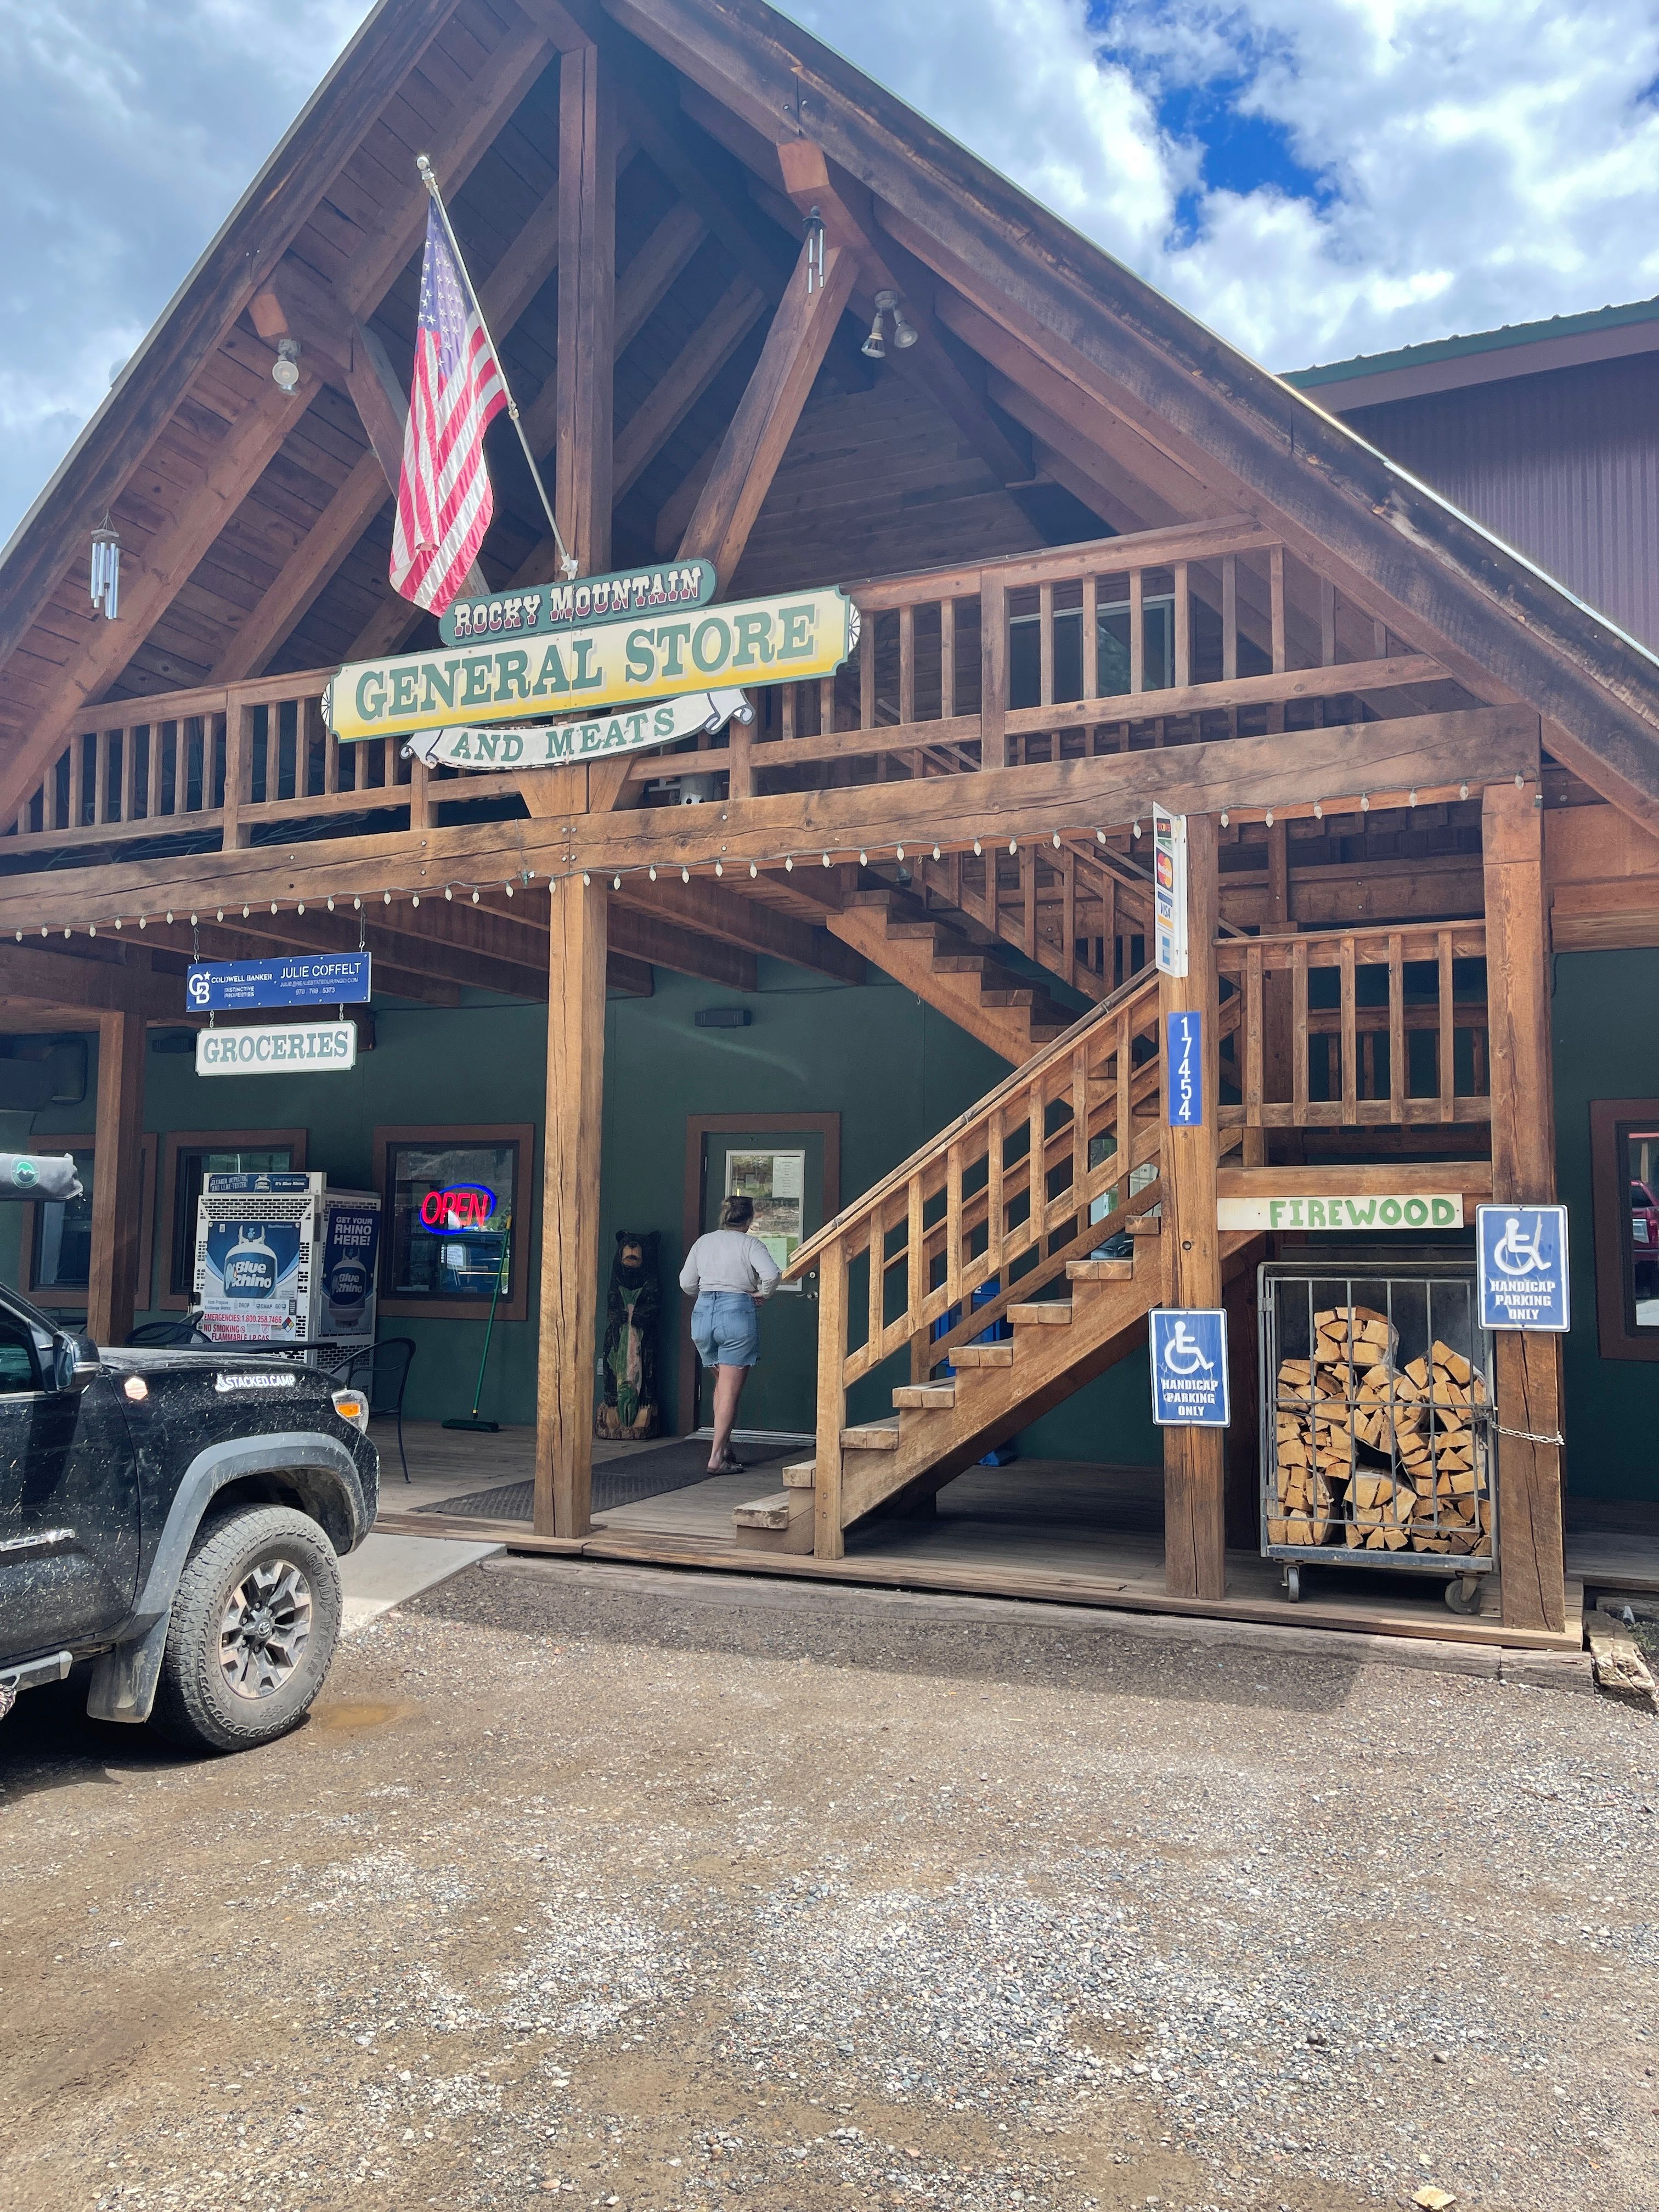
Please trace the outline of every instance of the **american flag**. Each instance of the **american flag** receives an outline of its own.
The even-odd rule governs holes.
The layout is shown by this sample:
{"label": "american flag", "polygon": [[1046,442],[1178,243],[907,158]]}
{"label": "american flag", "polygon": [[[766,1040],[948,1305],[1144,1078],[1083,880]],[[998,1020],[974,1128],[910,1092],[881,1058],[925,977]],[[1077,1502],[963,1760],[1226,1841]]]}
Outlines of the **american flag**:
{"label": "american flag", "polygon": [[493,516],[493,496],[483,453],[483,434],[489,421],[508,404],[505,383],[476,307],[434,208],[429,206],[417,322],[416,349],[389,574],[398,592],[432,612],[441,613],[460,592]]}

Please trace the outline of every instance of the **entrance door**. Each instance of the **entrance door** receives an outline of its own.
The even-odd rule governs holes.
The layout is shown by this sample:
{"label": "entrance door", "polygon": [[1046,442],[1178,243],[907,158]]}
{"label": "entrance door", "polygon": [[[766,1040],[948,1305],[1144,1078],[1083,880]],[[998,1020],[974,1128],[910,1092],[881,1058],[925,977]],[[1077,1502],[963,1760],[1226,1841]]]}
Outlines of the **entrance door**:
{"label": "entrance door", "polygon": [[[818,1230],[837,1205],[839,1116],[818,1115],[798,1117],[759,1116],[744,1124],[732,1117],[694,1117],[688,1131],[689,1238],[716,1227],[727,1194],[750,1194],[757,1206],[753,1230],[782,1266],[799,1243]],[[738,1416],[739,1427],[810,1432],[815,1425],[817,1305],[815,1283],[782,1285],[760,1309],[761,1355],[744,1392]],[[682,1429],[711,1422],[713,1382],[690,1349],[681,1372],[692,1386],[682,1395]]]}

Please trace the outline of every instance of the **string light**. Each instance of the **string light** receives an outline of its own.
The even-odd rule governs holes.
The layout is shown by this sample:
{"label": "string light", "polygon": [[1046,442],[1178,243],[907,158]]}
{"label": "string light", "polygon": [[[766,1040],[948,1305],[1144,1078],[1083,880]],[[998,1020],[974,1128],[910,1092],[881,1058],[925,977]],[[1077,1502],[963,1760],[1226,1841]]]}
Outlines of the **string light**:
{"label": "string light", "polygon": [[1229,827],[1229,812],[1224,809],[1220,815],[1220,823],[1223,828]]}
{"label": "string light", "polygon": [[1266,813],[1266,826],[1271,828],[1273,824],[1273,810],[1268,809]]}
{"label": "string light", "polygon": [[941,850],[939,845],[936,842],[933,848],[932,858],[938,862],[941,858]]}
{"label": "string light", "polygon": [[[421,902],[420,896],[418,893],[411,895],[411,904],[413,908],[418,908]],[[303,907],[299,910],[303,913]]]}
{"label": "string light", "polygon": [[1364,813],[1369,813],[1370,810],[1369,795],[1362,794],[1360,803],[1360,811]]}
{"label": "string light", "polygon": [[[296,907],[296,914],[302,916],[306,913],[306,908],[303,902],[300,902]],[[419,902],[417,896],[414,902],[417,906]]]}
{"label": "string light", "polygon": [[[392,902],[392,892],[388,890],[382,892],[383,903],[389,906]],[[273,904],[273,911],[276,910]]]}
{"label": "string light", "polygon": [[750,864],[750,876],[752,880],[757,878],[758,874],[757,864],[752,860]]}
{"label": "string light", "polygon": [[724,877],[723,861],[717,860],[714,868],[714,872],[717,878]]}
{"label": "string light", "polygon": [[860,864],[861,867],[868,866],[868,860],[867,853],[861,850],[859,856]]}
{"label": "string light", "polygon": [[1008,848],[1011,855],[1018,854],[1018,840],[1011,837]]}
{"label": "string light", "polygon": [[584,871],[582,874],[582,880],[584,886],[590,886],[592,882],[591,874],[587,872]]}
{"label": "string light", "polygon": [[1408,805],[1414,809],[1418,803],[1418,794],[1415,787],[1412,787],[1408,793]]}
{"label": "string light", "polygon": [[[510,899],[514,896],[514,885],[509,882],[503,885],[506,896]],[[585,872],[584,877],[584,883],[588,882],[592,879]]]}
{"label": "string light", "polygon": [[794,863],[793,854],[786,856],[784,864],[785,872],[793,872]]}
{"label": "string light", "polygon": [[654,883],[658,878],[658,873],[654,862],[648,866],[648,879]]}
{"label": "string light", "polygon": [[1053,832],[1052,841],[1054,849],[1059,850],[1062,842],[1059,831]]}
{"label": "string light", "polygon": [[682,866],[682,880],[684,884],[689,884],[690,878],[689,867]]}
{"label": "string light", "polygon": [[612,890],[621,890],[622,878],[619,872],[613,875],[612,883]]}
{"label": "string light", "polygon": [[831,862],[830,852],[824,851],[822,856],[822,864],[826,869],[830,867]]}
{"label": "string light", "polygon": [[1460,799],[1467,800],[1469,793],[1469,786],[1466,781],[1460,785]]}
{"label": "string light", "polygon": [[[333,895],[329,895],[326,899],[326,904],[327,911],[332,914],[335,910],[335,900]],[[222,911],[220,917],[222,919]]]}
{"label": "string light", "polygon": [[173,915],[171,909],[166,911],[166,921],[170,927],[173,921]]}
{"label": "string light", "polygon": [[480,895],[477,890],[474,889],[471,894],[471,903],[476,907],[480,903]]}
{"label": "string light", "polygon": [[981,840],[975,838],[973,842],[973,852],[975,857],[981,857],[982,854],[982,848]]}
{"label": "string light", "polygon": [[1315,800],[1313,809],[1314,819],[1322,821],[1323,817],[1322,802],[1319,800]]}
{"label": "string light", "polygon": [[905,854],[904,847],[901,844],[896,847],[896,859],[901,862],[904,861]]}

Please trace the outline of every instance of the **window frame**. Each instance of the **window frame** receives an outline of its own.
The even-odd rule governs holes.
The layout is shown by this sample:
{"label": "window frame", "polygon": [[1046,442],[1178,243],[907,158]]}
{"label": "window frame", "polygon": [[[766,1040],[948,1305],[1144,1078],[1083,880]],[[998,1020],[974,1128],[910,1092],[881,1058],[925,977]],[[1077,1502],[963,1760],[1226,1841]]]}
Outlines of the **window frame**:
{"label": "window frame", "polygon": [[173,1216],[178,1194],[180,1153],[191,1151],[289,1148],[292,1157],[289,1172],[305,1172],[309,1131],[304,1128],[279,1130],[222,1130],[167,1132],[165,1141],[159,1219],[165,1238],[161,1292],[151,1310],[185,1311],[193,1304],[191,1292],[174,1293],[170,1285]]}
{"label": "window frame", "polygon": [[1659,1129],[1659,1098],[1592,1100],[1589,1108],[1595,1299],[1600,1355],[1603,1359],[1659,1361],[1659,1328],[1637,1329],[1626,1295],[1632,1268],[1628,1166],[1624,1153],[1625,1133],[1634,1126]]}
{"label": "window frame", "polygon": [[378,1310],[383,1315],[411,1319],[483,1319],[489,1310],[488,1298],[425,1297],[393,1291],[394,1215],[393,1158],[398,1147],[421,1144],[451,1146],[514,1144],[517,1149],[507,1285],[495,1310],[499,1322],[523,1322],[527,1318],[530,1273],[527,1210],[537,1188],[536,1125],[378,1125],[374,1131],[374,1184],[382,1199],[381,1270]]}
{"label": "window frame", "polygon": [[[39,1206],[56,1200],[30,1200],[21,1208],[18,1291],[44,1310],[82,1313],[88,1309],[91,1285],[37,1285],[34,1279],[35,1250]],[[139,1212],[139,1237],[134,1312],[154,1311],[149,1297],[153,1290],[154,1249],[158,1137],[147,1132],[141,1138],[141,1173]],[[94,1158],[95,1173],[96,1136],[91,1133],[64,1132],[33,1136],[29,1141],[41,1154],[59,1151]]]}

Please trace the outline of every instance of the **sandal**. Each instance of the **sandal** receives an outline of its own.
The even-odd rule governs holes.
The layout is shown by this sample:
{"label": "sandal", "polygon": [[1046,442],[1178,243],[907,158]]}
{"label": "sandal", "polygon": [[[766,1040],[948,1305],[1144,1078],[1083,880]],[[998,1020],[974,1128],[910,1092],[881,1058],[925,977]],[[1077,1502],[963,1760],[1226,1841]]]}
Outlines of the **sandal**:
{"label": "sandal", "polygon": [[710,1474],[721,1474],[746,1471],[746,1464],[732,1453],[728,1451],[720,1462],[712,1465],[709,1469]]}

